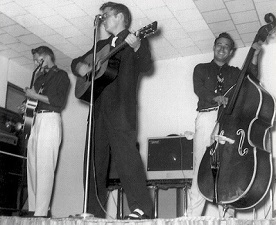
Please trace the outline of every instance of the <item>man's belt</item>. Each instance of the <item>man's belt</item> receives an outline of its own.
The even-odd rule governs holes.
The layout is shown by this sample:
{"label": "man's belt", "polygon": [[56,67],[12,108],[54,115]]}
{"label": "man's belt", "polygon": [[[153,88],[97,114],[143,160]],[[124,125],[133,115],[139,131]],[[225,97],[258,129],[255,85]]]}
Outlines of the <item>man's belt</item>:
{"label": "man's belt", "polygon": [[39,110],[35,113],[58,113],[52,110]]}

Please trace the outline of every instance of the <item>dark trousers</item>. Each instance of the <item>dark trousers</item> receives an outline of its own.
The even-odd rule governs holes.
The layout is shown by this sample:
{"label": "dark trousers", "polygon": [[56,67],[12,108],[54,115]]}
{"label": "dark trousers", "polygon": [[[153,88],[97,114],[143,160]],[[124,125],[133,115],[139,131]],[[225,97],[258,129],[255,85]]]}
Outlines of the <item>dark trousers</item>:
{"label": "dark trousers", "polygon": [[130,130],[115,129],[114,126],[101,115],[95,122],[94,143],[95,147],[94,153],[92,150],[90,159],[94,158],[94,162],[91,160],[89,178],[89,188],[88,197],[87,212],[92,214],[96,217],[105,218],[105,213],[103,209],[106,209],[107,195],[107,182],[110,163],[110,153],[114,162],[116,171],[120,179],[123,189],[126,194],[129,208],[132,211],[137,208],[141,209],[149,216],[151,216],[153,206],[149,191],[146,186],[146,175],[142,160],[136,145],[137,137],[137,132]]}

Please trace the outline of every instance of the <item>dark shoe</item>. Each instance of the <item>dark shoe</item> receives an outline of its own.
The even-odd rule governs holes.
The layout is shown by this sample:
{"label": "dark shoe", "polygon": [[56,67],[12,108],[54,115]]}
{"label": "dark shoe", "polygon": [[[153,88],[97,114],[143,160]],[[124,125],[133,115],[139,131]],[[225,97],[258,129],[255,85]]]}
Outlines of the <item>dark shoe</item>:
{"label": "dark shoe", "polygon": [[20,212],[20,217],[33,217],[34,215],[34,211],[24,211]]}
{"label": "dark shoe", "polygon": [[23,213],[22,212],[20,216],[22,217],[33,218],[51,218],[51,213],[49,210],[47,216],[35,216],[33,211],[27,211]]}
{"label": "dark shoe", "polygon": [[146,219],[150,219],[150,217],[146,215],[143,211],[139,209],[135,209],[133,212],[128,215],[124,217],[124,219],[131,220],[139,220]]}
{"label": "dark shoe", "polygon": [[44,216],[33,216],[30,218],[48,218],[50,217]]}

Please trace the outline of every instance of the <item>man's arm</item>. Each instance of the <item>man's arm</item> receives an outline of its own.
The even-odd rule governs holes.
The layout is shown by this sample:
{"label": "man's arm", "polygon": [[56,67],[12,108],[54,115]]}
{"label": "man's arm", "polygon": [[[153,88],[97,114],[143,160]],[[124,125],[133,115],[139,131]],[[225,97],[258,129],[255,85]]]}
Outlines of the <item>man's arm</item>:
{"label": "man's arm", "polygon": [[126,37],[125,41],[130,45],[128,46],[132,47],[136,55],[138,65],[141,72],[146,72],[150,70],[152,66],[151,51],[150,53],[149,47],[149,43],[147,39],[143,39],[141,40],[133,34],[131,33]]}
{"label": "man's arm", "polygon": [[86,75],[86,74],[92,70],[92,65],[88,63],[85,61],[86,57],[93,54],[93,48],[84,55],[74,59],[73,60],[71,64],[71,69],[72,73],[76,76],[80,76],[82,77]]}
{"label": "man's arm", "polygon": [[40,101],[47,104],[50,104],[49,99],[46,95],[42,95],[37,93],[34,89],[26,88],[25,89],[25,93],[26,97]]}
{"label": "man's arm", "polygon": [[260,53],[262,49],[262,46],[263,42],[259,41],[260,42],[256,42],[252,44],[252,48],[256,50],[255,51],[247,72],[251,73],[253,76],[258,77],[258,58]]}

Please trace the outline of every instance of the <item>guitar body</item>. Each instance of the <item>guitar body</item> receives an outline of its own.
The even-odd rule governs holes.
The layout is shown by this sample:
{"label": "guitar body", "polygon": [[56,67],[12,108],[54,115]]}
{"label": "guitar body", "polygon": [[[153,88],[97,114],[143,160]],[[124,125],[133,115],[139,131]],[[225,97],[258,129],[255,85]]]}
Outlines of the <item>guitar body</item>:
{"label": "guitar body", "polygon": [[27,139],[29,138],[31,130],[31,128],[34,122],[35,110],[38,104],[38,101],[36,100],[31,99],[27,99],[26,103],[26,107],[24,115],[23,114],[24,119],[23,130],[24,134],[24,138]]}
{"label": "guitar body", "polygon": [[[112,58],[102,64],[101,63],[100,58],[108,53],[110,49],[110,45],[107,45],[101,49],[97,54],[96,60],[98,69],[100,65],[100,69],[96,71],[96,75],[94,81],[94,91],[93,96],[94,100],[98,98],[98,97],[104,89],[107,86],[115,80],[118,74],[118,69],[120,64],[119,60],[114,59]],[[83,77],[77,77],[77,79],[75,89],[75,96],[80,99],[87,102],[90,102],[91,92],[91,80],[88,78],[91,76],[87,76]],[[87,56],[85,60],[88,63],[92,61],[93,54]]]}
{"label": "guitar body", "polygon": [[[97,52],[95,60],[96,64],[96,69],[93,88],[93,99],[95,100],[101,93],[104,89],[108,85],[115,80],[118,74],[118,70],[120,63],[120,61],[110,57],[128,44],[124,41],[118,45],[114,49],[110,50],[110,45],[105,45],[101,50]],[[83,77],[77,76],[75,88],[75,94],[76,98],[83,100],[90,103],[91,95],[91,77],[92,71]],[[154,33],[157,29],[157,23],[156,21],[142,28],[137,32],[137,36],[141,39],[146,37]],[[87,64],[93,65],[93,54],[89,54],[84,60]]]}

